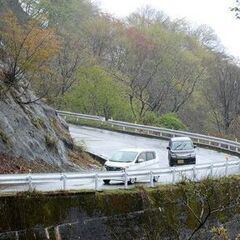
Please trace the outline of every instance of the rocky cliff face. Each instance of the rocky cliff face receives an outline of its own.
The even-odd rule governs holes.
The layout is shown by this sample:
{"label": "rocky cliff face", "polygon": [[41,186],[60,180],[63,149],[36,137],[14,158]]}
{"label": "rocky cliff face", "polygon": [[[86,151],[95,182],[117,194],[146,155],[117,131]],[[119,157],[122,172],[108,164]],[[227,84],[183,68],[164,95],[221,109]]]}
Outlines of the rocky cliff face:
{"label": "rocky cliff face", "polygon": [[0,152],[19,157],[22,157],[29,160],[43,159],[51,163],[61,164],[67,162],[66,151],[66,147],[71,147],[72,141],[68,133],[67,127],[57,115],[55,111],[49,107],[41,103],[23,106],[17,103],[9,92],[4,101],[0,101]]}
{"label": "rocky cliff face", "polygon": [[37,98],[32,92],[23,88],[25,84],[22,82],[18,87],[9,87],[4,84],[4,75],[0,73],[0,154],[24,159],[28,161],[42,161],[60,168],[69,164],[68,157],[69,152],[73,147],[73,142],[69,133],[67,125],[58,115],[55,110],[40,101],[29,103],[25,103]]}

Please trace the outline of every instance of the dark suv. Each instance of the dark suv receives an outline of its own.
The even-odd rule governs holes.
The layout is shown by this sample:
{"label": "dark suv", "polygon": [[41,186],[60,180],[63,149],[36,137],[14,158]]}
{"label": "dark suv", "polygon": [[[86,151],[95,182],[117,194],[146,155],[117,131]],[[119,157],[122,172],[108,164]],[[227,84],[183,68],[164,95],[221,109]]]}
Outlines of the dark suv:
{"label": "dark suv", "polygon": [[196,154],[195,150],[196,146],[194,145],[193,144],[192,140],[188,137],[174,137],[176,138],[171,138],[169,142],[169,146],[167,147],[168,151],[168,156],[169,164],[170,166],[186,164],[195,164],[196,162]]}

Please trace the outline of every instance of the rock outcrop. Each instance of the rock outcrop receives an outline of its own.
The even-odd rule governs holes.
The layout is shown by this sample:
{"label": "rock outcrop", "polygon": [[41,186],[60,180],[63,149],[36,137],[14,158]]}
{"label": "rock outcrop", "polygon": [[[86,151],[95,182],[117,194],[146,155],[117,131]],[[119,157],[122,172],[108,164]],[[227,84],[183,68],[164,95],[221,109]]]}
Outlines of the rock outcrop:
{"label": "rock outcrop", "polygon": [[68,157],[69,151],[73,150],[73,141],[69,133],[67,124],[60,118],[55,110],[45,104],[42,101],[30,102],[36,98],[31,90],[24,88],[27,85],[23,81],[16,86],[12,87],[6,86],[4,83],[4,75],[0,67],[0,154],[8,155],[8,156],[25,159],[28,161],[42,161],[60,168],[69,164]]}
{"label": "rock outcrop", "polygon": [[23,158],[30,161],[39,160],[43,160],[50,164],[52,164],[60,166],[68,163],[68,151],[72,149],[73,145],[73,142],[69,133],[67,125],[58,115],[55,110],[39,101],[34,103],[24,104],[27,100],[36,98],[31,91],[25,89],[24,93],[20,90],[12,89],[1,95],[0,104],[0,152],[11,156]]}

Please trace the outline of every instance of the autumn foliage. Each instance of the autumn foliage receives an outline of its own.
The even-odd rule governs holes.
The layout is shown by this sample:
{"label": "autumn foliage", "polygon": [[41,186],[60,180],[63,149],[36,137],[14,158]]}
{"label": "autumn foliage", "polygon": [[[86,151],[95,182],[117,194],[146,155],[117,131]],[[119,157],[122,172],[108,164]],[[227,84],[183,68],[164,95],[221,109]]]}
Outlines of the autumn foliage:
{"label": "autumn foliage", "polygon": [[4,26],[2,31],[0,31],[0,35],[2,42],[2,48],[6,55],[4,61],[7,66],[7,71],[5,72],[7,84],[8,83],[12,85],[18,81],[24,76],[29,76],[29,80],[31,81],[35,74],[39,74],[41,72],[49,72],[49,61],[59,52],[61,45],[59,37],[55,34],[54,30],[43,26],[36,20],[31,19],[26,23],[24,25],[20,24],[18,20],[15,15],[11,12],[7,12],[3,19]]}

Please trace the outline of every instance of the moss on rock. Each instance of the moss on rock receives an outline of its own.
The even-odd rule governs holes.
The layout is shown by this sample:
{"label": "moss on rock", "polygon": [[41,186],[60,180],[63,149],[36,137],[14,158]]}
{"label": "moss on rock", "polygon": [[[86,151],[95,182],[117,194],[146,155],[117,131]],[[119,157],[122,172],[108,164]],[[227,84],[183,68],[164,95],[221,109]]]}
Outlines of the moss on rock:
{"label": "moss on rock", "polygon": [[[204,239],[211,236],[211,229],[230,222],[240,214],[240,204],[237,200],[240,194],[240,177],[232,177],[218,180],[208,179],[200,183],[185,182],[172,186],[161,186],[151,189],[140,187],[128,190],[119,190],[96,192],[65,192],[42,194],[37,193],[31,194],[22,194],[14,196],[4,196],[0,197],[0,228],[2,232],[11,230],[12,231],[23,229],[31,229],[37,226],[52,227],[61,225],[64,229],[65,223],[77,223],[81,229],[87,222],[95,222],[101,225],[100,231],[107,232],[110,239],[117,235],[121,239],[131,236],[144,236],[144,239],[187,239],[191,234],[199,225],[199,219],[204,219],[207,215],[210,208],[211,212],[205,224],[197,235],[202,237],[197,239]],[[88,224],[88,231],[97,226],[93,224]]]}

